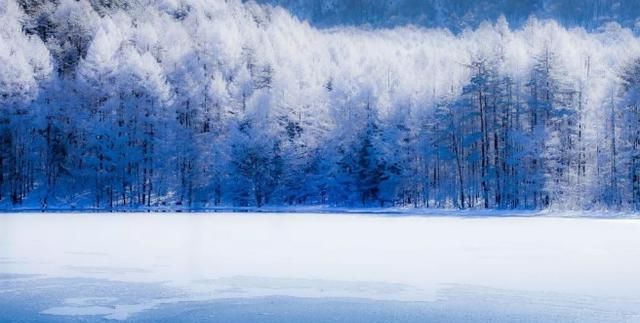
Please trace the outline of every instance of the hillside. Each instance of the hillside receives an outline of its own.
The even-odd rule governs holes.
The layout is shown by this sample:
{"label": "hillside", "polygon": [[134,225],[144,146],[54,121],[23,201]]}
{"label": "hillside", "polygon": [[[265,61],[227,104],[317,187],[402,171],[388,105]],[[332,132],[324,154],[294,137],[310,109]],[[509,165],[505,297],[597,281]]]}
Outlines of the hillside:
{"label": "hillside", "polygon": [[640,6],[639,1],[601,0],[554,0],[526,0],[520,1],[498,0],[452,0],[356,0],[338,1],[308,0],[258,0],[258,2],[283,7],[302,19],[307,20],[320,27],[328,27],[346,25],[364,25],[372,27],[392,27],[410,24],[433,28],[444,28],[458,32],[467,28],[477,28],[485,20],[494,21],[504,14],[512,27],[522,27],[531,16],[541,19],[553,19],[568,27],[582,27],[588,30],[594,31],[611,22],[616,22],[637,32],[640,27],[638,17]]}

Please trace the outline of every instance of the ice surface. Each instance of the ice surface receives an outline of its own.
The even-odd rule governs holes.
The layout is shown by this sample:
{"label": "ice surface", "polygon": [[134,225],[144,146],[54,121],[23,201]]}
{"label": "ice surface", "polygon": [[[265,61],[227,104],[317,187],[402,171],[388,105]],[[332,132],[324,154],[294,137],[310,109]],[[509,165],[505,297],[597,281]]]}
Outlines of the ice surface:
{"label": "ice surface", "polygon": [[73,214],[24,214],[0,216],[0,322],[30,318],[36,321],[101,320],[161,321],[278,322],[314,321],[367,322],[383,321],[502,322],[640,322],[640,219],[615,219],[532,217],[426,217],[343,214],[129,214],[99,215]]}

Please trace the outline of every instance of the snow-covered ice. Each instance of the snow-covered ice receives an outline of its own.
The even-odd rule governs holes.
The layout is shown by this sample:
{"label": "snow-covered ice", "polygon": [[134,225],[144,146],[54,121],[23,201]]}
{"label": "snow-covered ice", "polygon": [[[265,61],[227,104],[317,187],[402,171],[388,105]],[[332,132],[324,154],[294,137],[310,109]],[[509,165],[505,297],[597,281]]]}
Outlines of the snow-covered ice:
{"label": "snow-covered ice", "polygon": [[499,322],[640,322],[640,219],[559,218],[553,217],[426,217],[343,214],[168,214],[20,214],[0,216],[0,321],[24,320],[45,321],[101,320],[105,319],[138,321],[297,322],[301,321],[382,322],[386,321]]}

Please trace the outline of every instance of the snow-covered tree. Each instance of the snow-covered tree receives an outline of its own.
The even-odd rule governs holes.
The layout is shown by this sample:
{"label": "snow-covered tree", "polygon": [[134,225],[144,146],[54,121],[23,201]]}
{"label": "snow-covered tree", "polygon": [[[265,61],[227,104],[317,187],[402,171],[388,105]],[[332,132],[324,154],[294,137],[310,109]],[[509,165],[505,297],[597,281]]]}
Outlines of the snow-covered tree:
{"label": "snow-covered tree", "polygon": [[[640,197],[640,174],[637,98],[640,40],[632,31],[614,23],[567,29],[560,24],[581,24],[590,13],[603,11],[603,1],[584,4],[566,0],[551,6],[480,2],[455,5],[429,0],[416,7],[436,10],[423,17],[405,16],[407,1],[277,2],[299,8],[297,17],[280,7],[242,1],[187,0],[150,2],[81,0],[77,1],[0,0],[0,181],[0,205],[9,208],[21,204],[39,208],[68,207],[107,209],[132,208],[173,208],[192,209],[222,206],[300,205],[305,204],[480,208],[576,208],[593,207],[638,208]],[[300,17],[332,24],[330,14],[344,12],[343,23],[397,26],[389,29],[347,28],[320,29]],[[450,27],[451,31],[398,26],[405,18],[418,24]],[[530,19],[527,13],[558,13],[559,21]],[[492,8],[503,17],[476,16],[478,8]],[[629,27],[628,14],[612,9],[621,24]],[[574,22],[564,19],[568,7],[580,11]],[[382,22],[390,12],[399,13],[387,23]]]}

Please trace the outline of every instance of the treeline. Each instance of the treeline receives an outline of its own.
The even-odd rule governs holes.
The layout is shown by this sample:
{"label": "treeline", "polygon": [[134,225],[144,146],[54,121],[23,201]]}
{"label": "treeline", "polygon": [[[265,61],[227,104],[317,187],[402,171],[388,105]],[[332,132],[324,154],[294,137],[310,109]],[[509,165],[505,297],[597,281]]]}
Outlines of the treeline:
{"label": "treeline", "polygon": [[280,9],[241,2],[195,1],[145,4],[74,1],[7,1],[0,12],[2,27],[0,47],[0,203],[3,208],[87,208],[104,209],[179,208],[195,209],[222,206],[309,205],[446,207],[469,208],[640,208],[640,41],[629,31],[614,25],[597,34],[565,29],[552,22],[531,21],[525,28],[511,32],[505,20],[454,36],[448,32],[407,28],[366,32],[354,30],[318,31]]}

